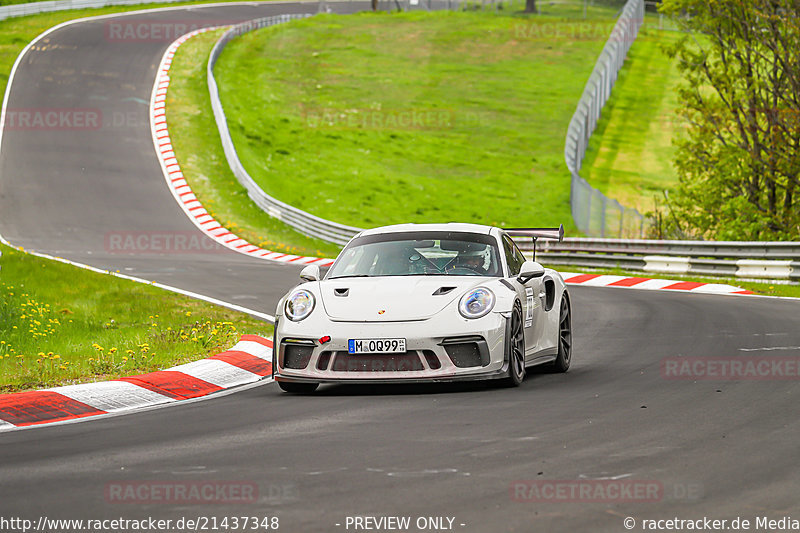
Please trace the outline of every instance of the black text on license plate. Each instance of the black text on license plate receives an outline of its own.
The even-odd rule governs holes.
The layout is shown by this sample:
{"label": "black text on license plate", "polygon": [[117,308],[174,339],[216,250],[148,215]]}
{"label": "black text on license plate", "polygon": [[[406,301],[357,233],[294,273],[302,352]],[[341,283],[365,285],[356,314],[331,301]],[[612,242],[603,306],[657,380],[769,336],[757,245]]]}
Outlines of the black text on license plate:
{"label": "black text on license plate", "polygon": [[406,352],[406,339],[348,339],[348,351],[350,354],[365,353],[402,353]]}

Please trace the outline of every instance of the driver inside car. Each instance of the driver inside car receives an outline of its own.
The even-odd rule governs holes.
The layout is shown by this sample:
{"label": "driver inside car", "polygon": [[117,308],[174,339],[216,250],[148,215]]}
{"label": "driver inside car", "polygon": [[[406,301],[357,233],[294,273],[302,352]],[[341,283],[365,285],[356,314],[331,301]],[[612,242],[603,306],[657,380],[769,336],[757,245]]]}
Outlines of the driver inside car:
{"label": "driver inside car", "polygon": [[484,267],[486,260],[485,251],[470,251],[468,252],[461,252],[456,259],[453,266],[456,268],[466,268],[475,272],[481,275],[488,275],[488,270]]}

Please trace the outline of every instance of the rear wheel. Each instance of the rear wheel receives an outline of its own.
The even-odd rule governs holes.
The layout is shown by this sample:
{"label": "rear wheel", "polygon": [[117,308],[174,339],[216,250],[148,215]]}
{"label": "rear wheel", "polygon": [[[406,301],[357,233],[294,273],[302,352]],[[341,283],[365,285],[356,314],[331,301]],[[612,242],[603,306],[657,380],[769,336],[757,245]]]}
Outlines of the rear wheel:
{"label": "rear wheel", "polygon": [[566,291],[562,296],[560,308],[559,320],[558,355],[551,368],[555,372],[566,372],[569,368],[571,363],[572,341],[571,314],[571,307]]}
{"label": "rear wheel", "polygon": [[303,394],[307,394],[312,393],[318,388],[319,384],[317,383],[296,383],[279,381],[278,384],[281,389],[286,392],[290,393]]}
{"label": "rear wheel", "polygon": [[526,373],[525,360],[525,345],[521,306],[517,303],[514,308],[506,334],[506,357],[508,361],[508,365],[507,376],[504,381],[505,385],[511,387],[515,387],[520,385],[524,379]]}

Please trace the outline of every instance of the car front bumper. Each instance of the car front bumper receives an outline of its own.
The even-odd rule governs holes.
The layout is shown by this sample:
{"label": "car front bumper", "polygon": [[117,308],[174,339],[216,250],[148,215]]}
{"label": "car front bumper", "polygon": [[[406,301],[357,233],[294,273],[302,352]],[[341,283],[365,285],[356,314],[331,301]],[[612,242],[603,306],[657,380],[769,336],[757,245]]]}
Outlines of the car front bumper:
{"label": "car front bumper", "polygon": [[[277,381],[304,383],[376,383],[457,381],[501,378],[506,375],[507,363],[504,359],[507,319],[500,313],[492,313],[479,319],[442,320],[435,317],[426,320],[397,322],[334,322],[325,317],[310,318],[299,323],[279,318],[275,336],[274,377]],[[400,354],[348,354],[348,339],[373,339],[405,338],[407,352]],[[329,342],[320,342],[324,337],[330,337]]]}

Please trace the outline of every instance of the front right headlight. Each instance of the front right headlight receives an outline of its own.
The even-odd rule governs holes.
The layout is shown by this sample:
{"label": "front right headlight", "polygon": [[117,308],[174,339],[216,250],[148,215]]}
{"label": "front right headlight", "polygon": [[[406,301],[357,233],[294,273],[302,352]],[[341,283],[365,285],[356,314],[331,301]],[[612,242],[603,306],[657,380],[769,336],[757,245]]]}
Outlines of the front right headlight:
{"label": "front right headlight", "polygon": [[315,304],[315,297],[311,292],[305,289],[298,289],[289,295],[285,303],[285,313],[288,318],[293,321],[301,321],[310,315],[314,308]]}
{"label": "front right headlight", "polygon": [[490,312],[494,306],[495,300],[493,292],[487,288],[479,287],[468,291],[461,299],[459,305],[459,311],[462,316],[469,319],[476,319],[484,316]]}

